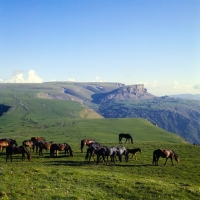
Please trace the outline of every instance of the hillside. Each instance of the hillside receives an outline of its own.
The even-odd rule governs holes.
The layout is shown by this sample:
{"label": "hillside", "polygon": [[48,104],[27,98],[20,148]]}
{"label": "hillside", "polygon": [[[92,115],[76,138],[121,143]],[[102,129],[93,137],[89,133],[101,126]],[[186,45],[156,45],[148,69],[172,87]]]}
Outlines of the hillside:
{"label": "hillside", "polygon": [[0,84],[1,97],[0,98],[0,114],[2,115],[0,124],[1,126],[0,132],[3,133],[7,131],[11,132],[17,129],[19,125],[25,129],[37,127],[37,129],[43,129],[57,126],[57,124],[65,124],[67,119],[91,119],[95,118],[99,119],[103,117],[106,118],[143,118],[163,129],[170,132],[176,133],[191,143],[200,143],[200,121],[200,105],[199,101],[191,100],[186,100],[167,97],[157,97],[147,92],[143,85],[136,85],[128,86],[118,83],[90,83],[56,82],[51,83],[35,84]]}

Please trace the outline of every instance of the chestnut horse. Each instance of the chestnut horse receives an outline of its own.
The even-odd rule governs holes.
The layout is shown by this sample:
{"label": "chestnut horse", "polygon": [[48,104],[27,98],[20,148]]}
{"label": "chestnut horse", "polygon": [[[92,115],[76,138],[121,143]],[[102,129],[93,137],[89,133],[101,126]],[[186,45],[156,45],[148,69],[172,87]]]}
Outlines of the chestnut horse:
{"label": "chestnut horse", "polygon": [[55,156],[55,150],[56,152],[56,156],[58,155],[58,151],[64,151],[65,149],[65,154],[66,156],[66,152],[67,154],[69,150],[70,153],[70,156],[73,157],[74,157],[73,151],[72,150],[70,146],[71,145],[66,144],[68,143],[57,144],[53,143],[50,148],[50,157]]}
{"label": "chestnut horse", "polygon": [[39,156],[43,156],[43,149],[48,150],[50,150],[50,148],[53,143],[52,141],[50,142],[40,141],[38,142],[39,152]]}
{"label": "chestnut horse", "polygon": [[88,147],[90,143],[94,143],[96,141],[89,139],[83,139],[85,140],[81,140],[81,153],[83,153],[83,149],[85,145],[86,146],[87,145]]}
{"label": "chestnut horse", "polygon": [[156,149],[158,150],[154,150],[153,155],[153,160],[152,164],[154,164],[158,166],[158,161],[160,157],[165,158],[166,158],[165,164],[164,164],[165,166],[169,157],[171,160],[172,165],[174,166],[173,161],[173,156],[178,163],[179,161],[178,155],[172,150],[170,149],[165,150],[167,149]]}
{"label": "chestnut horse", "polygon": [[35,145],[34,142],[31,140],[24,140],[22,143],[23,146],[28,147],[30,148],[30,152],[31,150],[32,149],[33,152],[34,150]]}
{"label": "chestnut horse", "polygon": [[27,155],[27,157],[30,162],[31,158],[30,154],[28,150],[25,146],[14,146],[10,145],[6,147],[6,162],[7,162],[9,155],[12,163],[12,155],[15,154],[22,154],[22,161],[25,160],[25,152]]}
{"label": "chestnut horse", "polygon": [[135,156],[135,160],[137,160],[136,153],[139,152],[141,153],[142,152],[140,148],[136,148],[134,149],[127,149],[128,153],[129,155],[129,153],[133,155],[132,156],[131,159],[134,155]]}
{"label": "chestnut horse", "polygon": [[0,150],[3,151],[3,149],[10,145],[14,145],[17,146],[18,145],[16,141],[16,140],[4,138],[2,139],[0,139]]}

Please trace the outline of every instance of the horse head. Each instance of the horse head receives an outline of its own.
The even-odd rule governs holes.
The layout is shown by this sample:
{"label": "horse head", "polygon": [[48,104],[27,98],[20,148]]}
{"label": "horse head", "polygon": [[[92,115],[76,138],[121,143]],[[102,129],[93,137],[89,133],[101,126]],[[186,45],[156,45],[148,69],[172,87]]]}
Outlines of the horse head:
{"label": "horse head", "polygon": [[175,154],[174,157],[177,162],[179,162],[179,158],[178,155]]}

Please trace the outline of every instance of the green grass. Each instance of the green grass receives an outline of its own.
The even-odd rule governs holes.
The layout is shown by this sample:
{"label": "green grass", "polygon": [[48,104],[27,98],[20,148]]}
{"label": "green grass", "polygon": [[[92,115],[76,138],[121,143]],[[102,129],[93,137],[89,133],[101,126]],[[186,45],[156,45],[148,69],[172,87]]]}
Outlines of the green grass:
{"label": "green grass", "polygon": [[[200,167],[199,153],[200,147],[186,144],[176,144],[160,142],[136,142],[133,146],[142,148],[142,153],[137,155],[137,160],[131,159],[127,164],[125,161],[114,164],[112,163],[107,166],[103,163],[96,165],[95,162],[88,163],[84,159],[86,148],[83,154],[80,153],[79,144],[75,143],[71,145],[75,153],[75,157],[64,157],[62,152],[58,158],[49,158],[49,153],[45,152],[44,157],[40,157],[32,152],[32,162],[26,161],[22,162],[20,156],[15,155],[12,164],[9,160],[6,164],[4,153],[0,157],[1,166],[0,169],[1,182],[0,191],[0,196],[4,199],[198,199],[200,195],[199,181],[200,175],[198,168]],[[160,159],[158,167],[151,164],[152,160],[152,151],[159,147],[166,148],[171,148],[180,156],[180,162],[173,167],[169,159],[166,167],[163,166],[165,159]],[[114,145],[119,145],[116,143],[105,143],[109,146]]]}
{"label": "green grass", "polygon": [[[6,162],[5,157],[5,152],[0,154],[0,175],[1,179],[0,190],[0,199],[97,199],[186,199],[193,199],[195,200],[200,198],[200,185],[199,187],[200,174],[199,170],[200,164],[200,147],[188,144],[176,134],[170,133],[153,125],[146,120],[138,118],[134,119],[82,119],[80,113],[84,112],[85,107],[76,102],[48,99],[41,99],[37,97],[38,92],[49,92],[57,94],[60,86],[64,87],[64,83],[54,84],[35,84],[19,85],[6,84],[2,86],[0,96],[0,103],[11,106],[10,110],[0,117],[0,139],[5,137],[16,139],[19,146],[24,139],[29,139],[34,136],[41,136],[45,137],[47,141],[53,141],[57,143],[66,142],[72,147],[75,157],[65,157],[61,151],[57,158],[49,158],[49,152],[44,152],[44,157],[40,157],[36,154],[31,152],[32,160],[21,162],[21,155],[14,155],[13,162]],[[134,148],[141,147],[142,153],[137,155],[137,160],[131,159],[127,164],[125,161],[114,164],[106,165],[103,162],[98,165],[94,162],[88,163],[85,159],[86,148],[84,148],[84,153],[80,154],[80,141],[85,138],[92,138],[104,145],[111,146],[119,146],[118,141],[118,134],[122,132],[130,133],[134,140],[134,144],[122,144],[128,148]],[[152,165],[152,151],[158,148],[171,148],[180,156],[180,162],[172,166],[169,159],[166,167],[163,166],[166,159],[160,159],[159,166]]]}

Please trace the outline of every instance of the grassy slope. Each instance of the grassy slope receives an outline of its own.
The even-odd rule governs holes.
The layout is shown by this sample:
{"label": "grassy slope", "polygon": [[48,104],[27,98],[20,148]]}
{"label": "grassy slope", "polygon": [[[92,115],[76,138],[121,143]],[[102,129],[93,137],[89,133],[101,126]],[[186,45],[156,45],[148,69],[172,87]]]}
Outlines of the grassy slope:
{"label": "grassy slope", "polygon": [[[45,157],[40,157],[32,152],[32,162],[22,162],[19,155],[15,155],[13,162],[5,163],[5,153],[0,155],[0,174],[2,182],[0,189],[0,196],[4,199],[108,199],[196,199],[200,198],[200,193],[199,182],[200,174],[198,169],[200,166],[199,156],[200,156],[199,146],[194,146],[187,144],[175,134],[167,132],[159,128],[154,126],[144,119],[82,119],[79,114],[84,108],[80,103],[58,100],[40,99],[36,98],[38,89],[29,89],[20,87],[17,92],[12,89],[1,90],[1,102],[12,105],[12,108],[0,118],[0,138],[4,137],[15,138],[20,145],[24,139],[28,139],[33,136],[44,136],[47,141],[53,140],[55,142],[66,142],[70,144],[75,154],[74,158],[68,157],[64,157],[62,152],[58,158],[49,158],[49,153],[45,151]],[[130,148],[140,147],[142,150],[142,154],[138,154],[138,160],[131,159],[128,163],[123,162],[114,164],[107,166],[103,163],[97,165],[93,162],[89,164],[84,158],[85,154],[80,154],[80,140],[84,138],[92,138],[105,145],[109,146],[118,145],[118,134],[121,132],[128,132],[132,134],[134,140],[134,144],[122,144]],[[178,154],[181,162],[172,167],[169,159],[166,167],[163,166],[165,160],[161,158],[158,167],[151,165],[153,150],[159,148],[171,148]]]}

